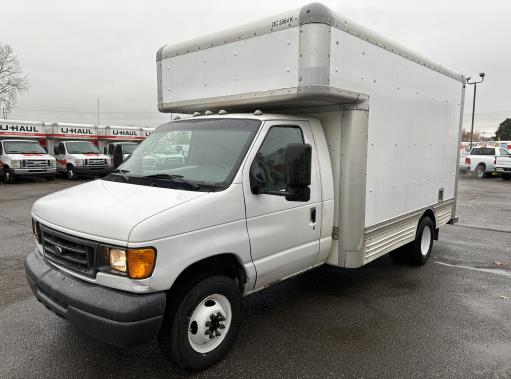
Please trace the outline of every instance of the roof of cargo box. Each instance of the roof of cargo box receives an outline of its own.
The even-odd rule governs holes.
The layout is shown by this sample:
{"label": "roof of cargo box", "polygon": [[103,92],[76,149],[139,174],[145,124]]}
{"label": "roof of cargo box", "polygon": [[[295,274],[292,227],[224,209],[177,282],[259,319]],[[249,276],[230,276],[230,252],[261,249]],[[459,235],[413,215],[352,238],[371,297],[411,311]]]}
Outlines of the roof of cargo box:
{"label": "roof of cargo box", "polygon": [[[188,112],[208,109],[217,110],[227,106],[231,110],[244,110],[264,105],[276,104],[273,109],[284,109],[289,106],[291,99],[295,106],[317,106],[331,104],[340,104],[359,101],[359,93],[330,86],[326,88],[318,85],[306,86],[301,82],[297,93],[282,91],[277,87],[269,91],[256,91],[249,93],[239,93],[237,97],[229,96],[201,97],[189,98],[184,101],[165,100],[163,86],[167,87],[164,78],[169,73],[162,66],[164,61],[194,53],[206,53],[210,49],[219,48],[225,45],[233,44],[293,28],[299,27],[302,34],[302,29],[311,24],[326,25],[331,28],[335,28],[368,43],[441,74],[464,83],[465,79],[462,74],[435,62],[402,46],[395,42],[365,27],[334,12],[323,4],[313,3],[291,11],[250,23],[180,43],[162,46],[155,55],[158,68],[158,108],[164,112]],[[308,43],[323,43],[321,39]],[[302,49],[300,45],[300,58],[302,58]],[[201,76],[200,70],[196,75]],[[170,86],[166,91],[171,91]],[[287,44],[291,43],[288,39]]]}

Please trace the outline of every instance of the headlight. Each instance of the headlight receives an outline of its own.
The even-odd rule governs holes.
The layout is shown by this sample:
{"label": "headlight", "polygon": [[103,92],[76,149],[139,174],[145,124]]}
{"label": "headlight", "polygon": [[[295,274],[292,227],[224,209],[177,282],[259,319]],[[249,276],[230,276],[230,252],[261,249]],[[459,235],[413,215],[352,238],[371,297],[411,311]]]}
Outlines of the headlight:
{"label": "headlight", "polygon": [[83,166],[84,164],[84,160],[82,159],[75,159],[75,166]]}
{"label": "headlight", "polygon": [[14,168],[21,168],[21,162],[23,161],[19,160],[11,160],[11,167]]}
{"label": "headlight", "polygon": [[150,277],[154,269],[156,257],[156,250],[153,248],[127,249],[127,250],[116,248],[109,248],[109,257],[110,267],[115,270],[125,273],[132,279],[144,279]]}
{"label": "headlight", "polygon": [[50,167],[56,167],[56,160],[50,160]]}

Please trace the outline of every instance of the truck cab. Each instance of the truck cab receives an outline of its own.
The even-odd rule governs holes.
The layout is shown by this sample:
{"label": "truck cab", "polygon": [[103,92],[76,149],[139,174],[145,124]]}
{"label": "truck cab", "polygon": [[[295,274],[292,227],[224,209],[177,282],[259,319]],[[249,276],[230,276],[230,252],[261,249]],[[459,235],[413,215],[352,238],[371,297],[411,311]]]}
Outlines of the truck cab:
{"label": "truck cab", "polygon": [[38,141],[25,139],[5,139],[0,141],[0,172],[5,182],[10,184],[14,183],[17,177],[42,177],[51,180],[55,179],[56,171],[56,161],[54,157],[50,156],[44,148],[40,145]]}
{"label": "truck cab", "polygon": [[111,158],[106,155],[100,153],[96,145],[90,141],[84,140],[70,140],[68,141],[59,141],[54,146],[54,153],[57,164],[57,171],[66,175],[69,180],[74,180],[81,176],[102,176],[108,174],[112,169]]}

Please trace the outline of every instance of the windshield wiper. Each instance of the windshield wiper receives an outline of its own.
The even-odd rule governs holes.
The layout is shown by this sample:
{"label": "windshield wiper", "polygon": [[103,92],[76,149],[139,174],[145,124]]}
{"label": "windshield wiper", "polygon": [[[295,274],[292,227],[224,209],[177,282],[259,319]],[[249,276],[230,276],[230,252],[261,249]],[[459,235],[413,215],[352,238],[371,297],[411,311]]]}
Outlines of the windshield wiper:
{"label": "windshield wiper", "polygon": [[160,174],[155,174],[151,175],[143,176],[145,178],[157,179],[168,180],[177,183],[185,185],[192,189],[196,190],[200,188],[200,185],[191,182],[185,179],[184,179],[182,175]]}
{"label": "windshield wiper", "polygon": [[113,173],[111,174],[120,173],[123,178],[125,182],[128,182],[128,176],[125,174],[131,171],[127,170],[125,170],[118,168],[111,172]]}

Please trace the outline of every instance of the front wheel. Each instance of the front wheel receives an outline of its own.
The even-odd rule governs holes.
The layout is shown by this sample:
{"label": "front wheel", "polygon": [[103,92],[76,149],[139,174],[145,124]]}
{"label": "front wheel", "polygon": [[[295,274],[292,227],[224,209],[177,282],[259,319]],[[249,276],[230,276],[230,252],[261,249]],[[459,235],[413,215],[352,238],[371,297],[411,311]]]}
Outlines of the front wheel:
{"label": "front wheel", "polygon": [[415,241],[411,245],[412,249],[410,257],[413,264],[418,265],[422,265],[426,263],[431,254],[432,249],[435,230],[435,226],[433,222],[430,217],[424,217],[420,222],[417,231]]}
{"label": "front wheel", "polygon": [[75,180],[77,179],[77,175],[76,170],[74,167],[75,166],[69,165],[71,166],[68,166],[66,175],[69,180]]}
{"label": "front wheel", "polygon": [[241,293],[235,282],[229,277],[218,275],[213,275],[198,281],[191,285],[188,289],[184,288],[165,316],[158,339],[164,354],[182,368],[199,370],[207,368],[222,359],[233,343],[238,333],[241,322]]}
{"label": "front wheel", "polygon": [[3,174],[5,183],[10,184],[14,184],[15,182],[15,176],[11,169],[7,167],[4,168],[4,172]]}

